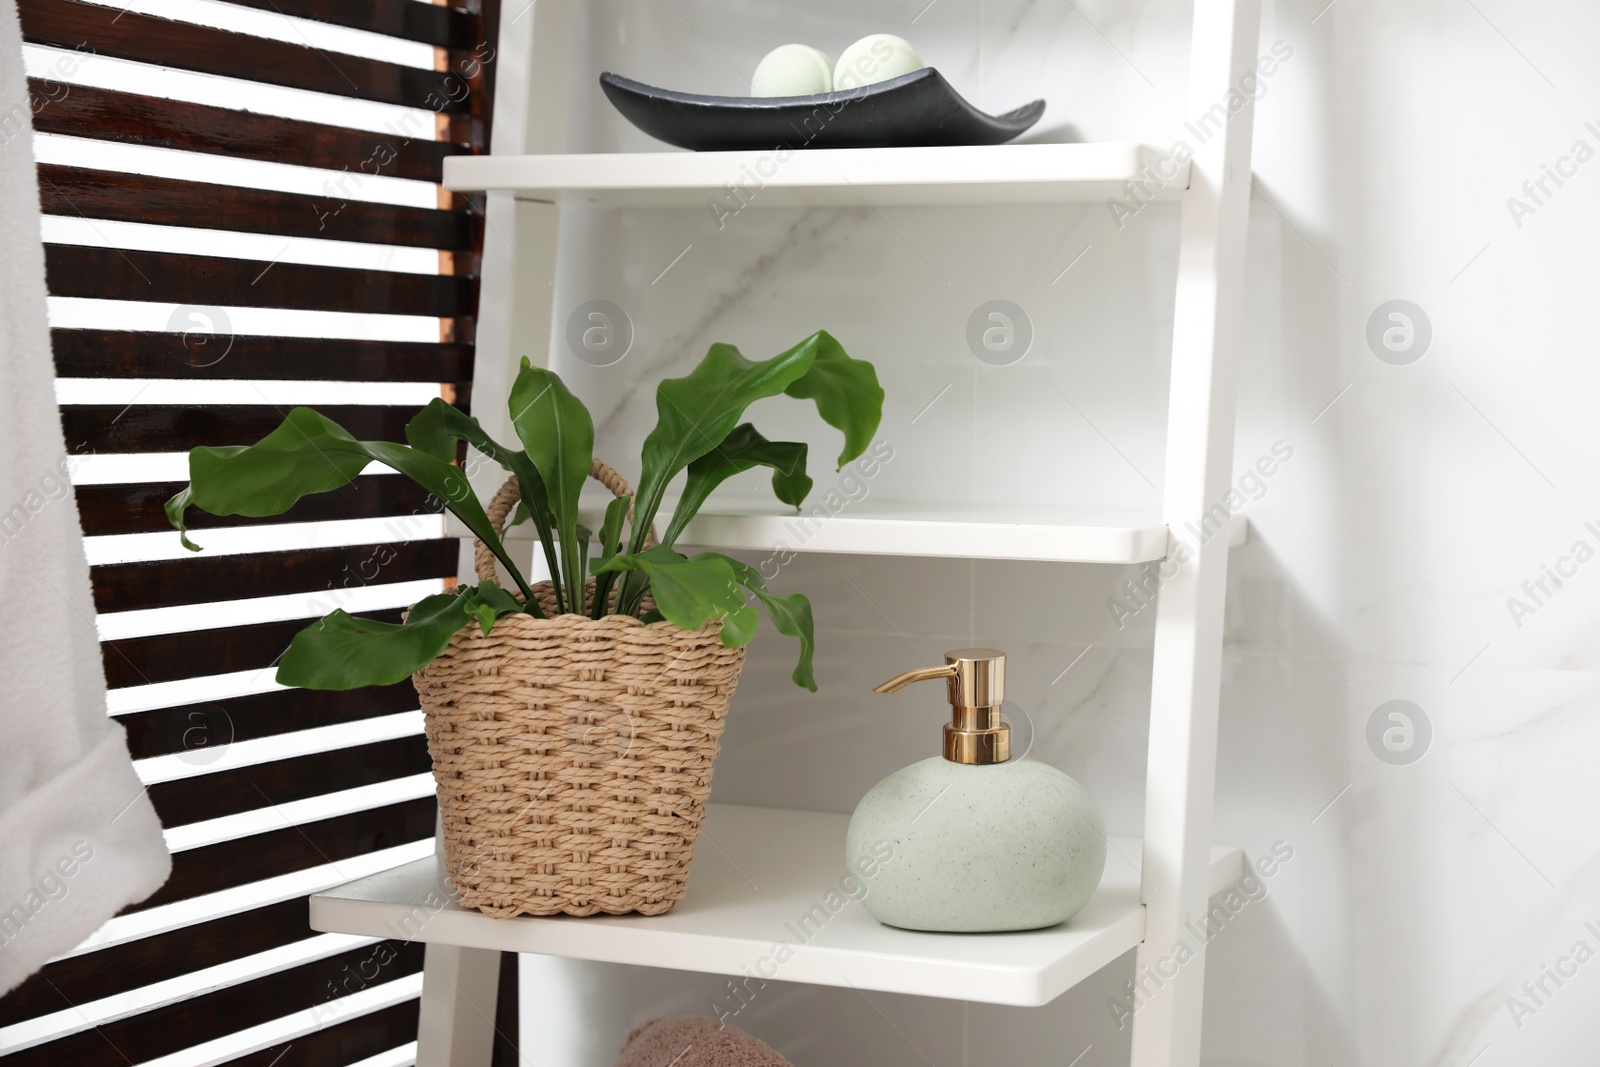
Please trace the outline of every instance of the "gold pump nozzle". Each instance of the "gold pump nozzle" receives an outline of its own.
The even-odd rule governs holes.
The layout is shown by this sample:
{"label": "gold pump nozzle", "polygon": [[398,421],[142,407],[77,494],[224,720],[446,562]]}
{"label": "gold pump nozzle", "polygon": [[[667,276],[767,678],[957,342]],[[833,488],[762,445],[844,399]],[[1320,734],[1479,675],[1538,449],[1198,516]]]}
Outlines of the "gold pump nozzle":
{"label": "gold pump nozzle", "polygon": [[893,693],[915,682],[940,678],[955,678],[959,669],[951,663],[943,666],[919,668],[904,673],[876,687],[875,692],[885,694]]}
{"label": "gold pump nozzle", "polygon": [[1004,698],[1005,653],[993,648],[968,648],[947,651],[944,665],[907,671],[875,688],[876,693],[891,693],[915,682],[943,678],[948,680],[948,700],[952,707],[952,721],[944,726],[944,757],[953,762],[978,765],[1003,763],[1010,758],[1010,727],[1000,717]]}

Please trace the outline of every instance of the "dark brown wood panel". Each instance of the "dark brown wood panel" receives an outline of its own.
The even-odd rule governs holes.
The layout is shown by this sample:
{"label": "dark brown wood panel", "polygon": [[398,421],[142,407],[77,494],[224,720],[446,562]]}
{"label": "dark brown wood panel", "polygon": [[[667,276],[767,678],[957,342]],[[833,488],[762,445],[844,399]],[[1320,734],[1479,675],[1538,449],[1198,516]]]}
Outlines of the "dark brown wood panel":
{"label": "dark brown wood panel", "polygon": [[[407,477],[370,474],[332,492],[307,496],[283,515],[265,517],[217,516],[192,508],[186,521],[193,530],[397,516],[402,535],[408,530],[412,517],[439,513],[443,503]],[[172,531],[164,510],[165,502],[187,485],[183,482],[78,486],[75,491],[83,532],[89,536]]]}
{"label": "dark brown wood panel", "polygon": [[440,179],[444,157],[471,152],[467,145],[413,139],[162,98],[30,79],[29,88],[38,103],[33,118],[34,130],[124,143],[217,154],[346,172],[330,176],[324,187],[330,197],[343,200],[358,194],[367,176],[383,175],[434,182]]}
{"label": "dark brown wood panel", "polygon": [[42,207],[45,214],[333,240],[459,251],[472,248],[472,220],[465,213],[349,200],[343,196],[314,196],[53,165],[38,166]]}
{"label": "dark brown wood panel", "polygon": [[54,244],[46,246],[47,283],[50,295],[179,304],[362,312],[451,318],[470,316],[476,313],[477,279],[463,276],[417,274]]}
{"label": "dark brown wood panel", "polygon": [[[492,115],[498,64],[492,61],[494,54],[490,52],[480,74],[480,85],[471,98],[474,109],[475,132],[465,135],[472,143],[484,146],[482,150],[487,152],[492,139]],[[505,14],[501,0],[469,0],[471,6],[481,16],[481,33],[479,39],[487,43],[484,47],[497,43],[500,39],[502,20]],[[514,9],[509,16],[514,22],[521,17],[521,9]]]}
{"label": "dark brown wood panel", "polygon": [[5,1026],[176,977],[245,956],[316,936],[309,926],[308,898],[301,897],[140,939],[51,963],[0,1000],[0,1026]]}
{"label": "dark brown wood panel", "polygon": [[459,8],[419,3],[405,3],[394,0],[226,0],[234,5],[268,10],[291,16],[329,23],[424,43],[448,49],[470,49],[479,38],[472,14]]}
{"label": "dark brown wood panel", "polygon": [[[297,633],[315,622],[320,617],[101,642],[102,656],[108,686],[113,688],[155,683],[248,670],[264,670],[275,665]],[[387,611],[358,613],[360,617],[393,623],[401,622],[401,608]],[[337,606],[329,596],[328,610]],[[213,743],[208,738],[200,744]]]}
{"label": "dark brown wood panel", "polygon": [[58,377],[121,377],[199,379],[314,380],[465,383],[473,372],[473,348],[470,344],[372,341],[216,334],[214,325],[196,316],[184,323],[190,332],[59,329],[51,331]]}
{"label": "dark brown wood panel", "polygon": [[[98,55],[262,83],[420,108],[437,113],[466,113],[469,108],[467,83],[458,76],[322,50],[308,45],[276,41],[185,22],[130,12],[120,7],[66,0],[20,0],[18,6],[25,41],[75,50],[86,45]],[[432,116],[424,116],[406,136],[431,140],[436,136]]]}
{"label": "dark brown wood panel", "polygon": [[456,539],[437,539],[410,543],[354,545],[334,548],[207,557],[202,553],[182,559],[98,566],[91,569],[96,608],[101,613],[308,592],[307,607],[312,610],[337,607],[342,590],[435,578],[452,577],[457,573],[458,552]]}
{"label": "dark brown wood panel", "polygon": [[109,1023],[60,1040],[8,1055],[6,1067],[120,1067],[144,1062],[275,1019],[298,1010],[325,1006],[330,1026],[338,1017],[338,1006],[326,1003],[334,998],[420,972],[423,962],[423,945],[388,941],[366,946]]}
{"label": "dark brown wood panel", "polygon": [[520,1067],[529,1059],[521,1053],[518,953],[502,951],[495,1023],[496,1031],[490,1067]]}
{"label": "dark brown wood panel", "polygon": [[120,715],[115,718],[125,729],[132,759],[195,751],[208,745],[220,750],[231,744],[313,728],[418,710],[419,702],[410,680],[345,692],[282,690]]}
{"label": "dark brown wood panel", "polygon": [[[164,827],[173,827],[428,772],[432,768],[424,736],[417,735],[234,769],[152,785],[147,790]],[[218,765],[226,766],[225,753]]]}
{"label": "dark brown wood panel", "polygon": [[436,801],[432,796],[403,803],[314,822],[175,853],[172,874],[162,888],[144,901],[123,910],[123,915],[288,873],[315,867],[434,836]]}
{"label": "dark brown wood panel", "polygon": [[[469,403],[483,202],[441,195],[438,210],[371,203],[374,176],[438,183],[445,157],[487,150],[499,0],[230,0],[238,6],[394,36],[437,48],[431,70],[360,59],[121,10],[114,1],[20,0],[25,30],[33,41],[138,62],[417,108],[388,131],[373,132],[33,78],[34,128],[49,134],[320,169],[310,195],[186,182],[193,170],[173,168],[169,179],[53,165],[40,168],[42,203],[51,215],[249,233],[316,239],[439,250],[440,275],[410,275],[55,245],[47,255],[54,293],[167,306],[293,308],[441,318],[441,343],[413,344],[215,335],[200,315],[159,332],[57,330],[57,371],[67,377],[441,382],[464,411]],[[192,755],[205,773],[152,787],[153,803],[169,825],[183,825],[420,773],[429,766],[424,741],[414,736],[243,768],[228,763],[230,746],[254,739],[416,710],[417,697],[409,682],[342,693],[285,690],[119,715],[133,756]],[[381,522],[383,545],[228,557],[207,553],[164,563],[96,569],[100,598],[117,610],[289,593],[311,614],[335,605],[338,588],[454,575],[460,546],[450,541],[414,542]],[[123,1018],[6,1059],[6,1067],[66,1063],[96,1067],[141,1063],[421,968],[423,951],[413,944],[375,971],[371,947]],[[57,962],[0,1003],[0,1026],[99,999],[311,937],[303,897]],[[173,877],[136,911],[432,838],[436,805],[431,797],[272,831],[177,854]],[[125,410],[76,405],[64,413],[80,452],[172,451],[200,444],[248,444],[276,428],[285,412],[267,404],[219,407],[134,404]],[[226,670],[268,668],[303,620],[108,643],[104,649],[111,683],[123,687]],[[316,1031],[234,1061],[252,1067],[339,1067],[402,1045],[415,1036],[419,1006],[412,1000],[365,1016],[328,1015]],[[342,490],[309,499],[286,515],[259,519],[194,516],[198,532],[229,526],[409,516],[438,506],[405,478],[371,475]],[[86,530],[95,535],[168,531],[162,506],[179,484],[84,486],[76,491]],[[325,412],[362,437],[400,440],[412,409],[350,406]],[[515,957],[503,959],[495,1067],[517,1063]]]}
{"label": "dark brown wood panel", "polygon": [[[148,452],[185,452],[196,446],[252,445],[280,426],[292,408],[261,405],[74,405],[61,408],[63,426],[72,454]],[[421,408],[382,405],[319,406],[317,410],[359,439],[405,442],[404,427]]]}
{"label": "dark brown wood panel", "polygon": [[[226,1063],[223,1067],[346,1067],[414,1040],[419,1018],[419,1000],[409,1001],[344,1022],[328,1026],[290,1042],[274,1046]],[[495,1059],[492,1067],[502,1067],[501,1060]],[[516,1060],[506,1062],[505,1067],[512,1067]]]}

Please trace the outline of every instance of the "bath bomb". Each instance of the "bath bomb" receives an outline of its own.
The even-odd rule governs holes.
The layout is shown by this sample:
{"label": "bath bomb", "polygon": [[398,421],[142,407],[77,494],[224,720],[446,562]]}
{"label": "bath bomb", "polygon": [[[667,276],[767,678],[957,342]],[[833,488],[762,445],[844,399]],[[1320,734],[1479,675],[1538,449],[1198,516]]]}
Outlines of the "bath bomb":
{"label": "bath bomb", "polygon": [[769,52],[759,64],[752,79],[751,94],[756,97],[764,98],[811,95],[832,91],[832,62],[828,56],[817,49],[808,45],[792,43],[783,45]]}
{"label": "bath bomb", "polygon": [[835,90],[849,90],[888,80],[922,69],[925,65],[913,46],[903,38],[887,34],[873,34],[862,38],[851,45],[841,55],[833,73],[833,86]]}

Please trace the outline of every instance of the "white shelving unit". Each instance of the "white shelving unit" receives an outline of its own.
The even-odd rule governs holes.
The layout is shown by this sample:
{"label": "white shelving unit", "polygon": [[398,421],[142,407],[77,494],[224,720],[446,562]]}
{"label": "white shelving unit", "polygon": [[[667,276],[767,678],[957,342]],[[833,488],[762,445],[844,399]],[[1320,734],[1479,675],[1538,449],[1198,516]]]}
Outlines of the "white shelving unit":
{"label": "white shelving unit", "polygon": [[[312,898],[313,927],[375,937],[404,936],[428,943],[741,976],[749,969],[774,970],[776,979],[1019,1006],[1042,1006],[1140,943],[1146,921],[1139,893],[1140,842],[1134,839],[1110,837],[1106,873],[1093,900],[1070,922],[1048,930],[991,937],[910,932],[882,926],[856,904],[831,913],[824,902],[841,884],[847,815],[712,804],[702,836],[716,847],[698,849],[691,871],[689,896],[668,915],[493,919],[450,902],[438,859],[423,860],[359,880]],[[1213,848],[1209,884],[1213,893],[1236,881],[1245,871],[1238,848]],[[778,965],[772,947],[780,941],[792,946],[794,956]]]}
{"label": "white shelving unit", "polygon": [[[494,156],[447,160],[445,182],[456,190],[501,192],[489,200],[474,387],[487,431],[501,440],[515,436],[495,398],[507,395],[520,353],[548,351],[561,205],[701,206],[731,183],[758,181],[745,209],[807,205],[1000,205],[1096,200],[1165,178],[1156,195],[1182,201],[1162,514],[1134,516],[1058,511],[969,511],[875,504],[817,520],[803,539],[774,506],[711,505],[683,538],[709,547],[845,552],[1071,562],[1137,563],[1169,556],[1174,532],[1200,520],[1230,489],[1253,108],[1236,90],[1255,69],[1260,0],[1195,0],[1187,114],[1205,115],[1236,97],[1245,103],[1176,170],[1156,149],[1134,143],[795,152],[775,168],[770,153],[564,155],[578,0],[543,0],[501,27]],[[1157,605],[1143,839],[1114,842],[1104,884],[1087,910],[1058,929],[1021,935],[949,937],[889,930],[847,907],[784,967],[785,980],[1022,1005],[1043,1004],[1135,946],[1138,968],[1159,971],[1180,939],[1196,953],[1133,1018],[1132,1067],[1198,1067],[1205,946],[1185,931],[1205,914],[1211,894],[1243,872],[1240,853],[1211,844],[1227,548],[1244,533],[1237,523],[1228,537],[1211,537],[1166,567]],[[418,1067],[488,1067],[500,950],[733,974],[759,956],[842,875],[842,817],[771,809],[725,808],[717,810],[682,904],[664,917],[495,920],[448,905],[432,861],[364,879],[313,898],[312,924],[321,931],[411,937],[427,942]]]}

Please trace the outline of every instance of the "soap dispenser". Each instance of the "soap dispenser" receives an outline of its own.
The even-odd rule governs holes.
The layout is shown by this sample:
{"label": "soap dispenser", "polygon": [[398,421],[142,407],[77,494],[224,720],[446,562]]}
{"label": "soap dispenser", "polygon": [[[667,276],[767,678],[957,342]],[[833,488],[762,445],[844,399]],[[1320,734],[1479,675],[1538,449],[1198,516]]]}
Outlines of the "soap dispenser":
{"label": "soap dispenser", "polygon": [[1104,869],[1107,845],[1101,815],[1086,791],[1068,775],[1038,760],[1011,760],[1009,725],[1002,720],[1006,655],[996,649],[970,648],[946,652],[945,665],[908,671],[875,689],[889,694],[917,681],[947,679],[951,719],[943,728],[943,754],[901,769],[874,786],[859,803],[850,822],[846,843],[849,870],[876,871],[862,904],[880,922],[905,929],[946,932],[993,932],[1037,929],[1061,923],[1081,910],[1094,894]]}

